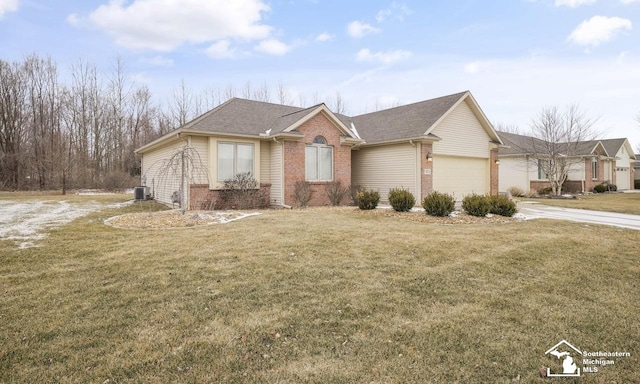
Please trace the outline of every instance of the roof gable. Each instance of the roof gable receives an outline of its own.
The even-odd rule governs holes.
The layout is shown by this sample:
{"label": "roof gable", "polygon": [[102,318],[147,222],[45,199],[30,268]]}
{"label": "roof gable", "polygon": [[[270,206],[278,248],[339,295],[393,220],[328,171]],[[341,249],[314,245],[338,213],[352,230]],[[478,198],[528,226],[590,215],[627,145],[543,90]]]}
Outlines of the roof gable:
{"label": "roof gable", "polygon": [[360,135],[368,144],[401,140],[412,139],[425,136],[426,131],[435,123],[460,100],[468,93],[463,92],[415,103],[365,114],[356,116],[350,118],[343,115],[338,116],[344,122],[353,123]]}

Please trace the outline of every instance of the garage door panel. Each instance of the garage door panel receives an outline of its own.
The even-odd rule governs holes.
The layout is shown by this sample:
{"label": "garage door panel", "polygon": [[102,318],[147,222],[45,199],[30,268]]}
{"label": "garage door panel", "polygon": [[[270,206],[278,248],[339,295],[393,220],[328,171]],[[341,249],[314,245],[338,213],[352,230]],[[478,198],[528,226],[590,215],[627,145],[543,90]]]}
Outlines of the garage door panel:
{"label": "garage door panel", "polygon": [[433,189],[436,191],[453,195],[457,200],[461,200],[465,196],[472,193],[483,194],[489,192],[489,159],[446,156],[440,156],[434,155],[433,160]]}
{"label": "garage door panel", "polygon": [[626,190],[630,189],[630,173],[629,168],[617,168],[616,175],[617,188],[621,190]]}

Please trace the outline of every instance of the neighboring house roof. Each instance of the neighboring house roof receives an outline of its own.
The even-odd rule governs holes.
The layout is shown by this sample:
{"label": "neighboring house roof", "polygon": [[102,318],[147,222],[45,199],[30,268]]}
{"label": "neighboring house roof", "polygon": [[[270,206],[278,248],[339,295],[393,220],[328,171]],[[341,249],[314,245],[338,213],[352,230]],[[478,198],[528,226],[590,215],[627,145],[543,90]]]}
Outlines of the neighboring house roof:
{"label": "neighboring house roof", "polygon": [[493,141],[500,144],[499,137],[469,92],[459,93],[398,107],[351,117],[331,112],[324,103],[307,108],[303,108],[236,98],[231,99],[170,133],[136,150],[137,153],[142,153],[180,132],[195,132],[249,136],[265,138],[281,135],[293,135],[298,134],[295,129],[317,113],[324,113],[344,134],[346,139],[355,144],[372,144],[421,138],[435,140],[440,139],[429,132],[460,103],[466,100]]}
{"label": "neighboring house roof", "polygon": [[[498,131],[498,134],[508,148],[504,148],[500,150],[500,155],[522,155],[546,153],[545,149],[549,144],[545,141],[534,137]],[[625,138],[619,138],[617,139],[609,139],[582,141],[577,143],[572,143],[571,154],[575,156],[592,156],[600,145],[604,150],[606,156],[615,157],[619,150],[628,140]],[[563,151],[562,146],[569,147],[569,143],[558,143],[561,147],[559,151]],[[566,151],[569,151],[567,147]]]}

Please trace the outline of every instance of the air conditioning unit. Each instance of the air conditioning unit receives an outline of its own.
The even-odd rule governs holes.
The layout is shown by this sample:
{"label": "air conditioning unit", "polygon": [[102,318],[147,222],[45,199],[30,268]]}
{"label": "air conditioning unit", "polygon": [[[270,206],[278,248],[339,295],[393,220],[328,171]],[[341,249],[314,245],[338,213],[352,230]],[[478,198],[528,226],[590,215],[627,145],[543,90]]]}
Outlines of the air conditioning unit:
{"label": "air conditioning unit", "polygon": [[134,197],[135,201],[142,201],[147,200],[150,198],[149,187],[145,186],[134,187]]}

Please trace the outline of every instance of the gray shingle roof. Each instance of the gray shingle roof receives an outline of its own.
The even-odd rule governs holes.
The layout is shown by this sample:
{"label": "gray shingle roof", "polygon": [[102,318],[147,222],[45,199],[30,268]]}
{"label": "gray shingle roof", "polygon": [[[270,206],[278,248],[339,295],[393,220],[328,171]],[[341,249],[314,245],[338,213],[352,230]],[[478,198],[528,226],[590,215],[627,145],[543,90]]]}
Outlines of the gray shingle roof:
{"label": "gray shingle roof", "polygon": [[[529,136],[510,133],[498,131],[497,133],[508,148],[499,149],[501,155],[525,154],[546,153],[545,149],[548,144],[543,140]],[[598,143],[602,143],[609,156],[614,157],[626,139],[608,139],[584,141],[573,144],[570,152],[574,155],[587,156],[592,154]],[[568,143],[560,143],[561,146],[568,146]],[[568,147],[564,151],[569,151]],[[561,147],[560,152],[564,150]]]}
{"label": "gray shingle roof", "polygon": [[615,157],[618,152],[623,145],[626,140],[626,138],[617,138],[615,139],[606,139],[600,140],[604,146],[607,152],[611,157]]}
{"label": "gray shingle roof", "polygon": [[308,109],[236,98],[233,98],[183,126],[182,128],[195,131],[229,133],[233,134],[258,135],[272,128],[272,134],[280,132],[305,115],[304,111],[310,110]]}
{"label": "gray shingle roof", "polygon": [[[183,126],[183,129],[196,131],[251,135],[258,135],[270,129],[272,134],[281,132],[302,118],[308,113],[318,107],[318,105],[308,108],[295,107],[243,99],[233,98]],[[456,94],[352,117],[338,114],[335,116],[349,129],[354,124],[361,138],[368,143],[376,143],[420,137],[457,102],[467,93],[463,92]]]}
{"label": "gray shingle roof", "polygon": [[[347,125],[349,127],[352,120],[360,136],[369,144],[420,137],[457,102],[467,93],[465,92],[455,94],[415,103],[379,111],[352,117]],[[342,115],[340,119],[344,121]]]}

